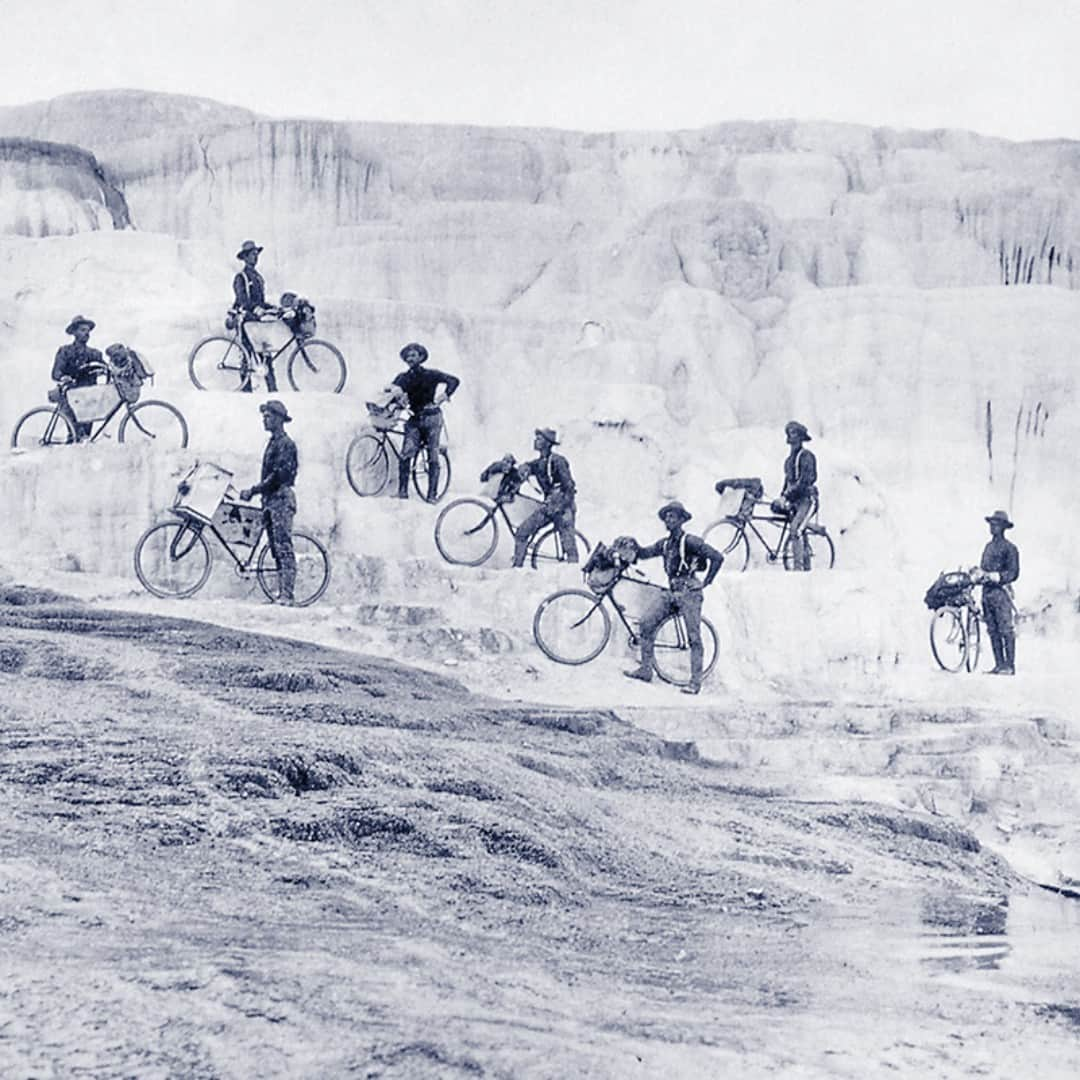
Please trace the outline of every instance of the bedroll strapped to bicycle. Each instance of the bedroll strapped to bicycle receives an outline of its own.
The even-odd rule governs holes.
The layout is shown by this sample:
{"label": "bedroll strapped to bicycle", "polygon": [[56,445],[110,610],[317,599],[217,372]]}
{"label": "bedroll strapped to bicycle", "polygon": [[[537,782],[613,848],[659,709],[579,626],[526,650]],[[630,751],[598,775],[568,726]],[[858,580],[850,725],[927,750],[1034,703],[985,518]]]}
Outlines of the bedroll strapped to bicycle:
{"label": "bedroll strapped to bicycle", "polygon": [[715,484],[715,489],[719,495],[723,495],[726,489],[742,490],[743,494],[741,503],[739,508],[733,516],[743,521],[749,520],[756,502],[764,495],[764,487],[760,478],[751,477],[749,478],[731,478],[719,480]]}
{"label": "bedroll strapped to bicycle", "polygon": [[966,601],[966,594],[971,588],[973,583],[969,574],[963,571],[942,572],[927,591],[924,597],[924,602],[929,609],[934,610],[951,606],[962,606]]}

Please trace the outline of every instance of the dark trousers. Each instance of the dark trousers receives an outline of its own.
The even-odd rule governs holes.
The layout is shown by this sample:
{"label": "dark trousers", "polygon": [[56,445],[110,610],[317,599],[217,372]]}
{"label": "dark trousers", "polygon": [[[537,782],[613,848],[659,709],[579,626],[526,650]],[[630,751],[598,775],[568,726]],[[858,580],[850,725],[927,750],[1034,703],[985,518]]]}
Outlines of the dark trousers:
{"label": "dark trousers", "polygon": [[408,497],[408,486],[413,460],[423,446],[427,451],[428,457],[428,501],[434,501],[437,494],[440,471],[440,462],[438,452],[440,436],[442,428],[442,413],[437,408],[409,418],[405,425],[402,455],[399,464],[399,497],[404,498]]}
{"label": "dark trousers", "polygon": [[292,538],[292,530],[296,507],[295,493],[293,487],[283,487],[263,500],[263,519],[267,534],[269,546],[277,564],[280,584],[279,600],[294,600],[296,572],[296,561]]}
{"label": "dark trousers", "polygon": [[1013,670],[1015,666],[1015,643],[1014,608],[1011,598],[1003,587],[998,586],[984,587],[982,594],[983,613],[997,668]]}
{"label": "dark trousers", "polygon": [[656,634],[662,622],[671,614],[681,614],[685,621],[690,649],[692,686],[700,686],[703,666],[703,647],[701,633],[701,613],[703,597],[701,588],[679,587],[679,583],[675,582],[672,589],[659,591],[642,616],[640,624],[640,670],[651,674],[654,662]]}
{"label": "dark trousers", "polygon": [[528,547],[536,533],[549,522],[554,523],[567,562],[578,563],[575,529],[576,507],[574,500],[557,491],[553,493],[523,521],[516,531],[513,564],[516,568],[523,566]]}

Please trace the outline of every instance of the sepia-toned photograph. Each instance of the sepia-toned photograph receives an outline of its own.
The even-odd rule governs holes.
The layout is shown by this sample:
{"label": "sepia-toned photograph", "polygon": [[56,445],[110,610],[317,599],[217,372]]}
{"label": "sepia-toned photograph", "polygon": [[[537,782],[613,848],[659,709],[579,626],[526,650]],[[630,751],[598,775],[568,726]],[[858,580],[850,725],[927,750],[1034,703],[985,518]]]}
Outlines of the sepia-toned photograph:
{"label": "sepia-toned photograph", "polygon": [[319,0],[167,4],[157,0],[5,0],[0,93],[0,686],[0,1076],[14,1080],[700,1080],[1076,1080],[1080,1063],[1080,504],[1074,495],[1080,420],[1080,6],[996,0],[867,4],[849,0]]}

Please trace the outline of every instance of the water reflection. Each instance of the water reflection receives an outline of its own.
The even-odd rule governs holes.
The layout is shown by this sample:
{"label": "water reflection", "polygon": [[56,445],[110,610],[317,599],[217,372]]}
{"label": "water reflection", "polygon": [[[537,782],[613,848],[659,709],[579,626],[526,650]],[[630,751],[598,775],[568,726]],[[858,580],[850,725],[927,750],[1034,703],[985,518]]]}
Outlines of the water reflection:
{"label": "water reflection", "polygon": [[920,907],[920,921],[926,929],[920,934],[926,952],[921,958],[921,962],[932,969],[948,971],[980,970],[997,970],[1012,951],[1012,944],[1006,939],[1010,901],[1008,896],[994,897],[973,897],[955,893],[937,892],[923,895]]}

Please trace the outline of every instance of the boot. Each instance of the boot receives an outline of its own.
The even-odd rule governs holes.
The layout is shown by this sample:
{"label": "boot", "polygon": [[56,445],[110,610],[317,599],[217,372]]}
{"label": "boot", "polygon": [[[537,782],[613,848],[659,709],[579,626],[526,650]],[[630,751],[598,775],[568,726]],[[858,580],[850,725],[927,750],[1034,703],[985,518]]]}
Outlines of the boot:
{"label": "boot", "polygon": [[624,676],[628,678],[637,680],[648,683],[652,681],[652,674],[651,670],[647,670],[641,667],[630,670],[623,671]]}
{"label": "boot", "polygon": [[1015,675],[1015,633],[1009,633],[1002,636],[1003,657],[1004,661],[1002,674]]}
{"label": "boot", "polygon": [[1002,638],[996,633],[990,633],[990,641],[995,661],[995,667],[988,673],[993,674],[1001,674],[1005,671],[1006,664]]}

